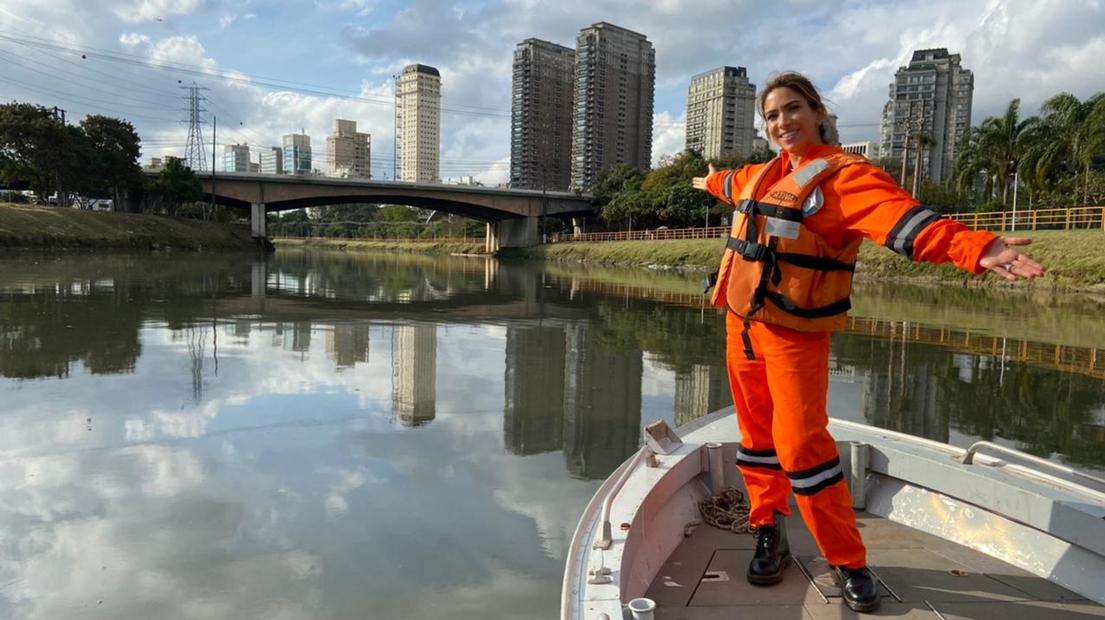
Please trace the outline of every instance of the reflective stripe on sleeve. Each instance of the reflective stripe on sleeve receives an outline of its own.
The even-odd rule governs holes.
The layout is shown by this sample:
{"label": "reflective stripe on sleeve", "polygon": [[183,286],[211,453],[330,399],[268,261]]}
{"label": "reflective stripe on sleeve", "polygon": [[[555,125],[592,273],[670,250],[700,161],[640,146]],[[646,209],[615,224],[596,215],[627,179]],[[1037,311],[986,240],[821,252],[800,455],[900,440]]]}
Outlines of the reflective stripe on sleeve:
{"label": "reflective stripe on sleeve", "polygon": [[777,456],[775,450],[756,450],[748,449],[738,445],[736,461],[738,466],[782,470]]}
{"label": "reflective stripe on sleeve", "polygon": [[723,192],[726,199],[730,204],[733,204],[731,182],[735,172],[734,170],[730,170],[725,176],[723,180]]}
{"label": "reflective stripe on sleeve", "polygon": [[906,212],[892,229],[885,242],[885,246],[913,261],[913,245],[917,235],[931,223],[942,218],[940,214],[922,205],[917,205]]}
{"label": "reflective stripe on sleeve", "polygon": [[793,492],[797,495],[811,495],[844,479],[839,457],[834,458],[813,468],[797,472],[786,472],[790,480]]}

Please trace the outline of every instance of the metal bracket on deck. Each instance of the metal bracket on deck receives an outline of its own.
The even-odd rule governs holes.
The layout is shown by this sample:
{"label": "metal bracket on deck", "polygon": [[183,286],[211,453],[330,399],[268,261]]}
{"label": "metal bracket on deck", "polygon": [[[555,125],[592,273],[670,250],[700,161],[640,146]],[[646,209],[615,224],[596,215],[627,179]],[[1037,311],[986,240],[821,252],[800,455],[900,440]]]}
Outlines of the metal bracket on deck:
{"label": "metal bracket on deck", "polygon": [[655,453],[661,455],[669,455],[683,445],[681,438],[668,425],[664,420],[657,420],[645,426],[644,433],[644,438],[647,446]]}

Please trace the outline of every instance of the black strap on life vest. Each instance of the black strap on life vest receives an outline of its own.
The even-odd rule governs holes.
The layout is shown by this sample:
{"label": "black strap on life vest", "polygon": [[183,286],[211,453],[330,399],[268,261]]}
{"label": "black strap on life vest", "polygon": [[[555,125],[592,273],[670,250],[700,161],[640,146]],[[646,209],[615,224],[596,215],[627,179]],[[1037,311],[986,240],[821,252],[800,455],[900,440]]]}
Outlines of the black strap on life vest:
{"label": "black strap on life vest", "polygon": [[760,276],[760,280],[753,292],[748,310],[743,318],[743,327],[741,335],[744,346],[744,352],[748,360],[755,360],[756,358],[750,336],[751,323],[750,317],[763,308],[767,288],[766,284],[769,278],[776,282],[781,278],[777,263],[775,250],[778,243],[778,237],[771,237],[763,260],[764,265]]}
{"label": "black strap on life vest", "polygon": [[[775,251],[775,258],[780,262],[784,262],[801,268],[824,271],[835,271],[839,270],[854,271],[855,267],[854,263],[845,263],[834,259],[819,257],[796,253],[780,252]],[[768,251],[768,246],[755,242],[750,242],[744,239],[729,237],[726,242],[726,247],[749,261],[760,261],[765,257]],[[716,271],[713,276],[716,283]]]}
{"label": "black strap on life vest", "polygon": [[750,199],[743,199],[737,205],[737,210],[742,213],[750,217],[757,215],[762,215],[794,222],[801,222],[805,216],[800,209],[790,209],[783,207]]}

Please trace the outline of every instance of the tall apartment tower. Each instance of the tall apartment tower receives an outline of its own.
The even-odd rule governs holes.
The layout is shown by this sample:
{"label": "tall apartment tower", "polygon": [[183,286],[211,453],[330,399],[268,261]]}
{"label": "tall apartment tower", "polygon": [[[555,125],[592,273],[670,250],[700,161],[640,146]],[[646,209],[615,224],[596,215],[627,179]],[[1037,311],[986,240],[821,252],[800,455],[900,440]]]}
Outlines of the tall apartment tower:
{"label": "tall apartment tower", "polygon": [[906,167],[912,171],[918,145],[911,137],[919,132],[929,136],[935,142],[921,152],[923,175],[937,183],[950,175],[960,141],[970,126],[973,91],[973,73],[961,67],[961,55],[950,54],[945,47],[915,51],[908,66],[900,67],[895,76],[895,80],[889,87],[889,100],[882,117],[880,154],[884,157],[902,159],[904,151],[908,153]]}
{"label": "tall apartment tower", "polygon": [[250,172],[250,153],[249,146],[244,144],[224,145],[224,154],[223,171],[228,172]]}
{"label": "tall apartment tower", "polygon": [[420,64],[413,64],[405,67],[397,80],[396,90],[398,125],[398,150],[400,162],[400,181],[436,183],[440,180],[440,73],[436,68]]}
{"label": "tall apartment tower", "polygon": [[512,93],[511,156],[510,184],[515,188],[567,191],[570,183],[571,171],[572,124],[575,50],[539,39],[529,38],[518,44],[514,52]]}
{"label": "tall apartment tower", "polygon": [[310,143],[310,136],[305,134],[288,134],[283,136],[283,173],[288,174],[310,174],[312,170],[312,155]]}
{"label": "tall apartment tower", "polygon": [[355,121],[340,119],[336,119],[334,133],[327,137],[327,153],[328,175],[332,177],[351,178],[370,178],[370,160],[371,138],[370,134],[357,132],[357,126]]}
{"label": "tall apartment tower", "polygon": [[745,67],[724,66],[692,77],[688,92],[686,132],[686,148],[696,150],[707,160],[738,155],[746,157],[752,153],[755,134],[754,120],[756,91],[755,85],[749,82]]}
{"label": "tall apartment tower", "polygon": [[613,165],[625,164],[644,170],[650,168],[655,77],[655,51],[645,36],[605,22],[601,22],[581,30],[577,38],[576,52],[571,175],[571,186],[586,190],[590,188],[600,172]]}

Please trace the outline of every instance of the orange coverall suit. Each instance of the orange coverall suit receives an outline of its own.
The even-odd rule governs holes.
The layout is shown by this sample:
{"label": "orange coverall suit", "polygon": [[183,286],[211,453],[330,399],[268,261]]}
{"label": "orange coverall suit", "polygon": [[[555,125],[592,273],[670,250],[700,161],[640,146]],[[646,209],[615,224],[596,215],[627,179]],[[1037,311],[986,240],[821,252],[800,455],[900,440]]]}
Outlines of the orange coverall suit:
{"label": "orange coverall suit", "polygon": [[[776,511],[789,516],[787,493],[794,489],[797,506],[826,560],[833,565],[855,568],[866,566],[865,548],[860,537],[834,440],[827,430],[829,331],[801,331],[753,319],[748,330],[756,358],[749,360],[742,339],[743,319],[730,310],[727,314],[727,368],[742,438],[737,459],[751,502],[750,523],[758,526],[772,523]],[[819,185],[824,200],[821,208],[801,221],[803,226],[824,238],[831,247],[839,248],[861,236],[906,255],[911,260],[935,263],[953,262],[957,267],[975,274],[983,272],[978,260],[996,235],[968,230],[963,224],[942,218],[920,206],[882,170],[865,162],[844,167]],[[732,175],[730,195],[735,197],[764,164],[745,166]],[[725,201],[722,184],[728,173],[724,170],[707,177],[707,192]],[[798,167],[820,157],[841,152],[836,146],[812,145]],[[758,201],[779,178],[765,178],[754,198]],[[779,177],[790,169],[789,156],[784,151]]]}

